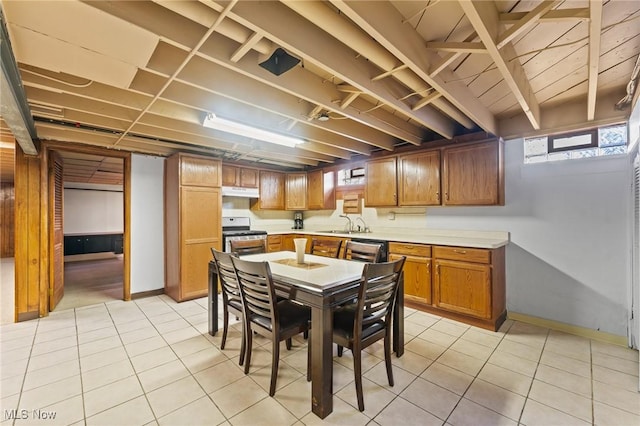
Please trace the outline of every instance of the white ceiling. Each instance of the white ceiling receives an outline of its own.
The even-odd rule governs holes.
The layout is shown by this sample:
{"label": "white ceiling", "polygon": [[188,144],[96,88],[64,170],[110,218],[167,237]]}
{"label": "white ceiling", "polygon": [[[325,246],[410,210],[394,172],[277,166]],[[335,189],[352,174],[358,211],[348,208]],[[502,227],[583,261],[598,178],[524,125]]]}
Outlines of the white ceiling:
{"label": "white ceiling", "polygon": [[[623,0],[595,1],[470,1],[466,0],[384,1],[115,1],[1,1],[12,45],[39,138],[74,142],[159,155],[187,151],[295,168],[324,165],[381,150],[392,151],[402,145],[417,145],[479,132],[505,137],[573,129],[627,119],[630,109],[617,110],[613,107],[624,96],[640,51],[640,2]],[[206,112],[254,126],[306,139],[298,148],[287,148],[201,127]],[[279,77],[257,65],[278,46],[302,61]],[[326,121],[317,120],[321,113],[331,118]]]}

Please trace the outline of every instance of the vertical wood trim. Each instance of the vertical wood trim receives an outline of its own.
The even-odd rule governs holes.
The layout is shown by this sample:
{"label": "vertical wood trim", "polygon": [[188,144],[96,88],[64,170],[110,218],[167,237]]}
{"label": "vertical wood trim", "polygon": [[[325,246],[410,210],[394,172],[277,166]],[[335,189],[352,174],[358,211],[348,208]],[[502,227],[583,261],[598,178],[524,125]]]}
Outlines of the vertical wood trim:
{"label": "vertical wood trim", "polygon": [[15,253],[15,186],[14,182],[2,182],[0,185],[0,258],[14,257]]}
{"label": "vertical wood trim", "polygon": [[41,260],[42,250],[47,251],[47,243],[42,249],[42,233],[42,220],[41,216],[42,196],[41,185],[42,181],[41,164],[42,156],[26,156],[20,147],[16,144],[15,191],[15,217],[16,221],[15,236],[15,321],[36,318],[42,313],[40,291],[43,283],[47,283],[46,273],[42,271],[42,264],[47,265],[47,260]]}
{"label": "vertical wood trim", "polygon": [[51,215],[50,196],[50,190],[52,187],[49,183],[50,152],[47,148],[40,149],[40,162],[39,166],[40,178],[40,226],[40,238],[39,257],[40,267],[38,297],[38,303],[39,317],[46,317],[50,311],[50,289],[53,284],[53,258],[50,249],[53,237],[50,224],[53,220]]}
{"label": "vertical wood trim", "polygon": [[127,301],[131,300],[131,285],[130,281],[131,273],[131,250],[130,252],[131,244],[131,155],[130,153],[125,157],[123,158],[124,164],[124,179],[123,183],[124,199],[123,207],[124,209],[124,220],[123,251],[124,255],[123,288],[123,300]]}

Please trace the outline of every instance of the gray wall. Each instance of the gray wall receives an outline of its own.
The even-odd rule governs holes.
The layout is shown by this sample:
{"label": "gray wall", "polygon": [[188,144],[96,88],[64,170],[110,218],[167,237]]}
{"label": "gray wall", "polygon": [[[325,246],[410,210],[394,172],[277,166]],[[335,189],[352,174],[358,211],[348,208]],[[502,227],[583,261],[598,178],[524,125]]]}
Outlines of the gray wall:
{"label": "gray wall", "polygon": [[427,225],[431,228],[506,230],[511,233],[511,242],[507,249],[507,308],[511,311],[625,336],[627,332],[629,309],[629,292],[631,277],[631,170],[629,157],[625,156],[524,165],[522,139],[505,142],[506,184],[506,205],[502,207],[472,208],[432,208],[427,213]]}

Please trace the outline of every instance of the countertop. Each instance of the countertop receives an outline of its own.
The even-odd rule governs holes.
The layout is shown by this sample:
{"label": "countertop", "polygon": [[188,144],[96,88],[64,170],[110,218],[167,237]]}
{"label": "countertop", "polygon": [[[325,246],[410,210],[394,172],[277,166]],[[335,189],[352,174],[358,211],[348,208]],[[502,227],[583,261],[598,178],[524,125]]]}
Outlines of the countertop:
{"label": "countertop", "polygon": [[392,242],[411,243],[416,243],[434,245],[455,246],[477,248],[494,249],[507,245],[510,239],[509,232],[503,231],[483,231],[424,229],[413,230],[409,229],[388,229],[366,233],[334,233],[320,232],[323,230],[314,230],[308,229],[298,230],[289,229],[285,230],[267,230],[269,235],[288,234],[300,234],[324,236],[333,236],[345,238],[350,238],[380,240],[384,240]]}

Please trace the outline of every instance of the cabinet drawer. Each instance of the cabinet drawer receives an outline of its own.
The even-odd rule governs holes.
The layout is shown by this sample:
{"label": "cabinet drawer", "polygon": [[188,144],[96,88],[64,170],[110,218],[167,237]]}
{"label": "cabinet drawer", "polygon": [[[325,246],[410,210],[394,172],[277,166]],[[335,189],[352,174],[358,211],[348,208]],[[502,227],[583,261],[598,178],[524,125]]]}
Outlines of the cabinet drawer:
{"label": "cabinet drawer", "polygon": [[440,259],[458,260],[463,261],[479,263],[490,263],[491,261],[490,251],[485,249],[481,249],[458,247],[446,247],[438,246],[433,248],[433,257]]}
{"label": "cabinet drawer", "polygon": [[389,253],[425,257],[431,257],[431,246],[419,244],[401,243],[393,242],[389,242]]}

